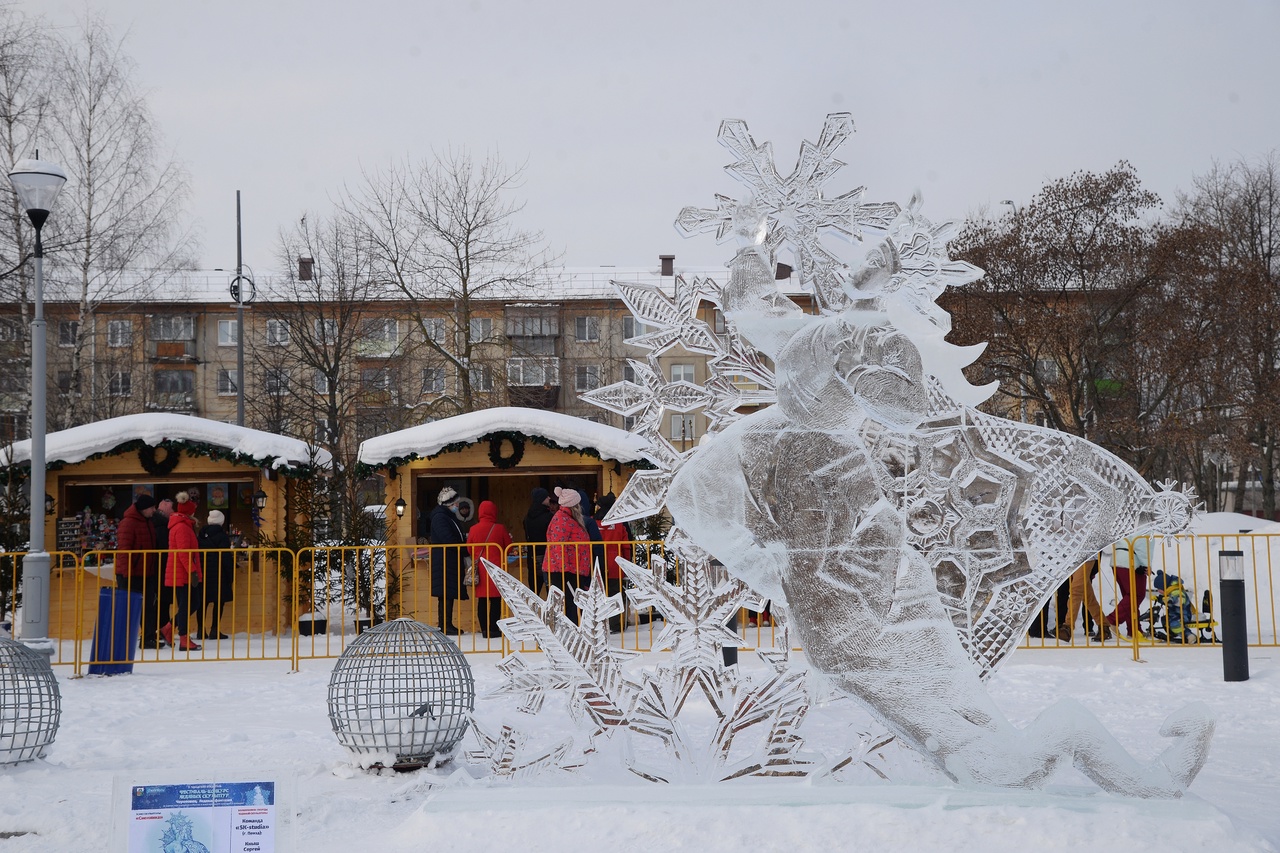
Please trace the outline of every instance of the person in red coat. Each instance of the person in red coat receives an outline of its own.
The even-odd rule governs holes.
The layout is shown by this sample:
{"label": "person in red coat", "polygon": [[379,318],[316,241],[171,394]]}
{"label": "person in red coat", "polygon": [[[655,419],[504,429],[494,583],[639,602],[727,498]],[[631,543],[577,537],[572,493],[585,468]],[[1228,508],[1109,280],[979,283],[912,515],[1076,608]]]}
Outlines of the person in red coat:
{"label": "person in red coat", "polygon": [[[604,569],[607,594],[611,596],[620,593],[623,587],[624,573],[617,563],[617,558],[621,557],[629,561],[633,558],[632,534],[626,522],[606,524],[602,520],[612,508],[616,501],[614,494],[610,492],[598,501],[596,514],[602,539],[605,543],[604,550]],[[620,632],[624,626],[622,615],[609,618],[609,627],[611,632]]]}
{"label": "person in red coat", "polygon": [[197,506],[190,501],[188,493],[184,491],[175,496],[175,511],[170,515],[168,524],[169,552],[164,574],[164,594],[161,601],[161,613],[168,614],[171,604],[177,604],[172,621],[160,629],[167,643],[174,644],[175,628],[178,637],[177,648],[182,651],[198,651],[201,647],[189,639],[187,627],[189,613],[200,606],[201,593],[197,591],[193,602],[193,590],[198,590],[202,584],[202,573],[198,539],[195,531],[194,514]]}
{"label": "person in red coat", "polygon": [[498,589],[490,578],[482,560],[486,559],[497,566],[505,568],[506,550],[512,543],[512,539],[505,527],[497,522],[497,507],[492,501],[486,500],[480,503],[477,514],[478,519],[468,532],[467,538],[473,563],[477,570],[477,582],[475,590],[477,615],[481,632],[485,638],[499,637],[498,621],[500,617],[502,601]]}
{"label": "person in red coat", "polygon": [[158,634],[160,607],[160,562],[153,525],[151,520],[156,511],[156,502],[152,496],[144,492],[125,511],[118,525],[115,563],[116,587],[142,595],[141,614],[142,648],[156,649],[160,647]]}
{"label": "person in red coat", "polygon": [[[580,505],[581,495],[573,489],[556,487],[555,491],[559,506],[548,528],[546,549],[543,569],[547,576],[549,587],[558,587],[564,592],[566,616],[575,623],[579,621],[579,612],[571,590],[577,588],[588,589],[591,579],[591,547]],[[585,544],[560,544],[580,542]]]}

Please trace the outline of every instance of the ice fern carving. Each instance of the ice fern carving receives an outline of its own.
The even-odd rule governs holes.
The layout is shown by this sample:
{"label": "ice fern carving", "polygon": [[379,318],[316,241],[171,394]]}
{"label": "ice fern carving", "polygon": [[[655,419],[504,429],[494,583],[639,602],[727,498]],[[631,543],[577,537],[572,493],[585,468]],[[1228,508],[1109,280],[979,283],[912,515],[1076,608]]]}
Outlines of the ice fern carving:
{"label": "ice fern carving", "polygon": [[[620,596],[605,596],[598,573],[587,590],[575,590],[582,625],[574,625],[564,618],[561,593],[552,588],[544,600],[502,569],[486,561],[485,567],[515,615],[498,623],[510,640],[537,644],[545,654],[542,664],[532,665],[524,654],[514,654],[500,666],[508,680],[497,692],[520,695],[524,713],[539,714],[551,693],[567,694],[569,711],[586,724],[587,741],[579,746],[567,741],[551,749],[529,749],[526,736],[508,723],[495,735],[483,724],[475,728],[480,748],[467,754],[496,778],[522,779],[542,773],[581,769],[598,750],[603,740],[624,738],[629,770],[638,777],[655,782],[719,781],[749,776],[805,776],[814,761],[802,754],[799,730],[810,705],[803,670],[788,668],[785,654],[772,656],[773,670],[755,681],[724,665],[720,650],[741,640],[723,626],[743,606],[758,610],[763,604],[742,582],[713,567],[704,559],[681,565],[679,583],[669,583],[661,560],[648,567],[619,561],[638,589],[632,599],[639,605],[656,607],[668,624],[658,643],[670,641],[671,656],[652,671],[628,678],[621,665],[635,654],[608,646],[607,621],[621,612]],[[706,713],[685,713],[690,700],[710,707],[710,725]]]}

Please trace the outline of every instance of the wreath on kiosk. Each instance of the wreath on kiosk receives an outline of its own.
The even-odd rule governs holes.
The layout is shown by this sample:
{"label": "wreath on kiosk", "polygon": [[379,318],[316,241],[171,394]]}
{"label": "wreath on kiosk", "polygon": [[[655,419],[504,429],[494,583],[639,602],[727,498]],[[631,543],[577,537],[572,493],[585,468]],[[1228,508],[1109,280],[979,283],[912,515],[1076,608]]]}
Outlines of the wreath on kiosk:
{"label": "wreath on kiosk", "polygon": [[[180,461],[181,451],[175,447],[163,445],[159,448],[144,444],[138,451],[138,458],[142,467],[148,474],[159,477],[166,476],[174,471]],[[156,449],[163,449],[166,454],[161,458],[157,460]]]}
{"label": "wreath on kiosk", "polygon": [[[489,448],[488,455],[493,467],[500,469],[510,469],[518,465],[523,456],[525,448],[523,439],[516,435],[505,434],[489,436]],[[511,446],[511,454],[507,456],[502,456],[502,448],[503,442],[508,442]]]}

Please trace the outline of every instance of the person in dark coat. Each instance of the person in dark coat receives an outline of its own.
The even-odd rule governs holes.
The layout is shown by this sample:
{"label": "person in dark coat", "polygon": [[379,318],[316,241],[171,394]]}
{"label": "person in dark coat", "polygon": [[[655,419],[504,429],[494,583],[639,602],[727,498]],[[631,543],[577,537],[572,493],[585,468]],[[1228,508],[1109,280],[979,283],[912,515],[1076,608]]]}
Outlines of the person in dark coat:
{"label": "person in dark coat", "polygon": [[556,510],[556,506],[547,489],[539,487],[532,490],[531,504],[523,521],[525,541],[532,544],[531,564],[525,580],[536,593],[545,581],[545,573],[541,568],[545,558],[547,531]]}
{"label": "person in dark coat", "polygon": [[462,580],[461,550],[458,546],[465,544],[465,539],[453,511],[460,498],[454,489],[446,486],[438,494],[438,505],[433,509],[428,518],[429,545],[436,546],[430,550],[431,580],[431,592],[438,602],[438,622],[441,631],[448,635],[461,635],[461,630],[452,622],[454,603],[465,597],[465,590]]}
{"label": "person in dark coat", "polygon": [[[603,543],[603,537],[599,525],[594,516],[593,502],[586,491],[582,489],[577,489],[580,499],[580,506],[582,510],[584,526],[592,543]],[[603,572],[604,568],[605,553],[603,544],[593,544],[591,551],[591,565],[593,570],[598,566]]]}
{"label": "person in dark coat", "polygon": [[225,517],[221,511],[211,510],[208,515],[208,522],[201,530],[197,538],[202,551],[207,552],[203,556],[205,600],[198,605],[203,607],[212,606],[211,614],[201,631],[200,639],[229,639],[228,635],[221,632],[220,626],[222,610],[233,597],[235,561],[235,554],[229,550],[231,546],[230,538],[224,527]]}
{"label": "person in dark coat", "polygon": [[156,502],[150,494],[141,494],[126,510],[117,527],[117,551],[114,563],[117,587],[142,596],[141,613],[142,648],[156,649],[160,647],[159,633],[160,563],[159,555],[153,552],[157,547],[152,517],[156,514]]}

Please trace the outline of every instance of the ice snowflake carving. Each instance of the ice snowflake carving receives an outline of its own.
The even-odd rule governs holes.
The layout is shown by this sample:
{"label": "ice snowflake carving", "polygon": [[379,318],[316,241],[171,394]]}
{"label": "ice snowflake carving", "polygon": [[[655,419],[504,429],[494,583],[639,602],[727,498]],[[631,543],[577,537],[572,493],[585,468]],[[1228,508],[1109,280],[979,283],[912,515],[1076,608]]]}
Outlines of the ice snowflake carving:
{"label": "ice snowflake carving", "polygon": [[[814,761],[803,754],[799,729],[810,706],[803,670],[788,667],[785,655],[772,655],[773,671],[755,681],[722,664],[721,648],[741,642],[737,635],[723,626],[743,606],[759,610],[764,604],[739,580],[710,565],[705,557],[679,565],[679,583],[668,582],[663,562],[648,566],[619,561],[637,587],[633,601],[662,611],[668,626],[657,643],[670,642],[671,656],[653,670],[629,679],[619,665],[633,654],[608,646],[607,621],[622,611],[619,596],[604,596],[598,573],[587,590],[575,590],[582,624],[574,625],[563,618],[563,598],[555,588],[542,600],[516,579],[486,561],[486,568],[515,615],[498,623],[510,640],[536,642],[545,653],[545,664],[532,666],[523,654],[513,655],[500,666],[509,681],[497,692],[523,696],[522,712],[538,714],[552,691],[567,694],[570,712],[590,722],[587,745],[576,747],[569,741],[549,750],[529,748],[526,736],[508,723],[497,735],[478,725],[476,736],[481,748],[468,754],[495,777],[522,778],[543,772],[578,770],[598,752],[602,740],[623,740],[628,769],[639,777],[654,782],[717,781],[750,776],[798,776],[807,774]],[[705,704],[711,713],[685,713],[690,700]]]}
{"label": "ice snowflake carving", "polygon": [[[1010,653],[1043,601],[1079,564],[1111,542],[1136,532],[1177,533],[1188,524],[1196,503],[1191,492],[1152,488],[1121,460],[1080,438],[983,414],[974,408],[995,389],[970,386],[962,372],[983,347],[956,348],[945,340],[951,320],[935,301],[946,288],[974,282],[982,271],[946,255],[950,223],[934,224],[922,215],[919,195],[906,206],[860,203],[861,189],[828,200],[822,187],[842,165],[834,153],[854,130],[848,114],[829,115],[818,143],[803,143],[797,167],[784,179],[775,167],[769,144],[757,145],[739,120],[723,123],[719,140],[738,158],[726,169],[750,190],[744,199],[717,196],[715,208],[682,210],[676,228],[687,234],[709,231],[738,245],[726,282],[676,280],[674,298],[636,285],[617,285],[638,319],[656,329],[636,341],[650,350],[647,365],[675,342],[708,355],[712,373],[701,402],[690,389],[671,389],[658,375],[592,393],[594,403],[638,416],[637,431],[654,444],[657,469],[632,478],[608,519],[639,518],[665,505],[694,548],[667,543],[681,561],[709,553],[758,593],[785,607],[810,662],[949,777],[968,784],[1038,787],[1063,763],[1073,763],[1105,789],[1137,796],[1177,797],[1204,763],[1213,725],[1202,707],[1189,706],[1171,716],[1162,731],[1173,743],[1153,762],[1142,765],[1116,745],[1097,720],[1077,706],[1059,702],[1024,730],[1015,729],[992,703],[982,683]],[[660,436],[664,415],[700,403],[712,427],[695,448],[676,450]],[[809,314],[779,290],[773,274],[778,250],[789,249],[819,313]],[[822,240],[824,235],[859,240],[865,232],[880,241],[848,264]],[[729,332],[720,340],[697,317],[699,299],[721,309]],[[687,682],[675,681],[675,694],[653,688],[648,705],[662,713]],[[757,388],[750,399],[734,393],[745,378]],[[742,413],[745,404],[768,406]]]}

